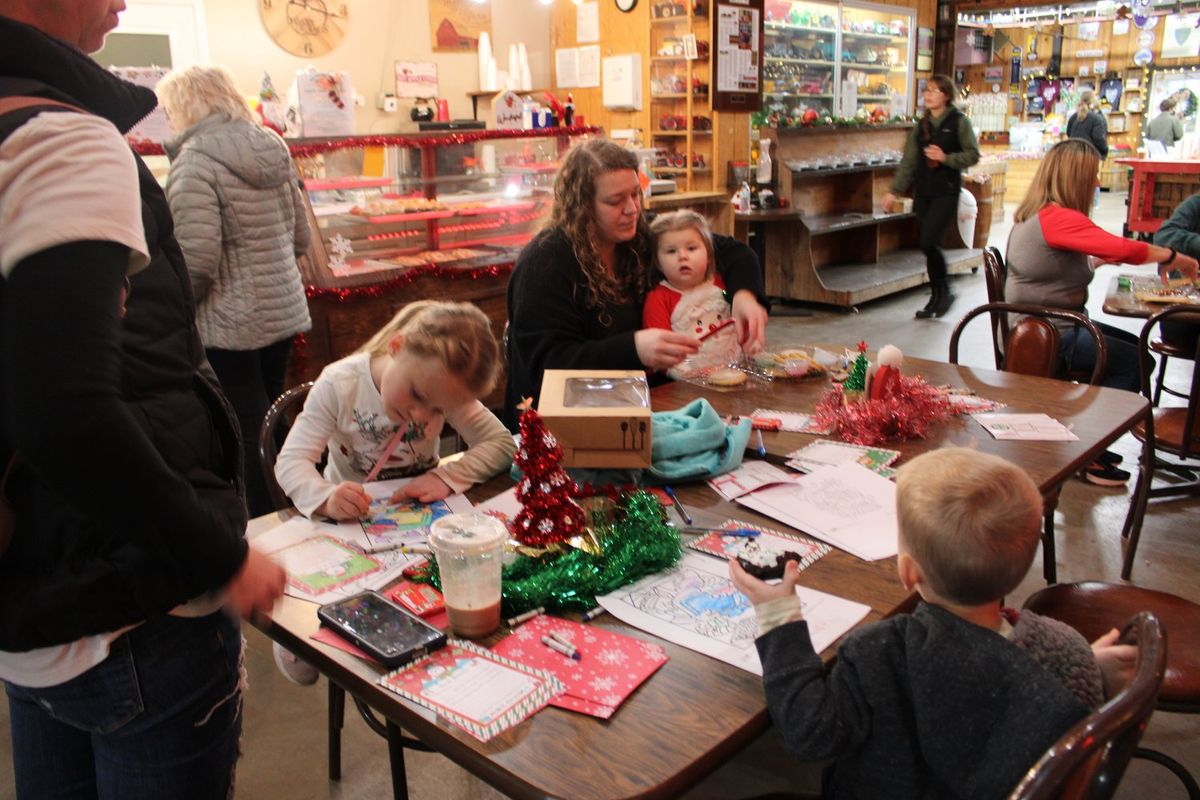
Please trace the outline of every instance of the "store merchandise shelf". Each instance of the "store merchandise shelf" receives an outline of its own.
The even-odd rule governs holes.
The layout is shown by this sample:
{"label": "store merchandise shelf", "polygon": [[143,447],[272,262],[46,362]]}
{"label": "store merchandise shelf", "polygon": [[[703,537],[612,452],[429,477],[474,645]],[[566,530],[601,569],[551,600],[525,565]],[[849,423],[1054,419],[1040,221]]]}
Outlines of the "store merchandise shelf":
{"label": "store merchandise shelf", "polygon": [[326,191],[352,189],[377,188],[389,186],[394,182],[392,178],[386,177],[350,176],[341,178],[325,179],[305,179],[303,183],[306,191]]}
{"label": "store merchandise shelf", "polygon": [[843,71],[854,69],[865,71],[884,72],[889,72],[894,71],[901,72],[907,69],[903,66],[898,66],[875,64],[860,62],[843,61]]}
{"label": "store merchandise shelf", "polygon": [[796,162],[784,163],[794,175],[807,177],[865,172],[891,167],[899,166],[899,160],[891,160],[889,161],[882,161],[872,164],[858,164],[836,167],[806,168],[795,168],[791,164]]}
{"label": "store merchandise shelf", "polygon": [[843,30],[842,35],[843,39],[855,39],[864,41],[885,42],[902,42],[907,43],[909,37],[905,36],[894,36],[890,34],[859,33]]}
{"label": "store merchandise shelf", "polygon": [[771,56],[764,56],[764,61],[771,62],[818,66],[833,66],[836,62],[829,60],[805,59]]}
{"label": "store merchandise shelf", "polygon": [[810,98],[824,98],[828,99],[833,97],[833,93],[819,94],[803,93],[781,92],[763,92],[764,96],[781,97]]}
{"label": "store merchandise shelf", "polygon": [[915,214],[911,213],[849,213],[845,214],[808,216],[802,218],[802,224],[814,235],[876,225],[882,222],[915,218]]}
{"label": "store merchandise shelf", "polygon": [[836,29],[830,28],[807,26],[793,25],[786,23],[768,21],[764,23],[764,29],[766,33],[819,33],[832,35],[836,33]]}

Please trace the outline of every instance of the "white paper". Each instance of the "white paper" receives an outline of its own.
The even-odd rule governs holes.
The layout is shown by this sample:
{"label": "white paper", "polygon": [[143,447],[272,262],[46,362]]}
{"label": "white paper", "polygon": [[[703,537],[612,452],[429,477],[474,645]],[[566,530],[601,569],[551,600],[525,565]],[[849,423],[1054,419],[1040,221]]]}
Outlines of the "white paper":
{"label": "white paper", "polygon": [[353,94],[348,72],[320,73],[312,69],[297,72],[297,95],[303,137],[321,136],[334,137],[352,136],[355,132],[355,116]]}
{"label": "white paper", "polygon": [[737,502],[863,559],[872,561],[895,556],[898,549],[898,527],[895,508],[895,483],[856,463],[821,468],[807,475],[792,476],[788,483],[769,487],[738,498]]}
{"label": "white paper", "polygon": [[[127,140],[133,143],[148,142],[163,144],[172,140],[176,135],[167,117],[163,105],[158,105],[153,111],[134,126],[126,135]],[[156,67],[113,67],[111,71],[122,79],[147,88],[155,89],[158,83],[170,70],[166,68]]]}
{"label": "white paper", "polygon": [[598,42],[600,38],[599,17],[599,2],[582,2],[576,8],[576,40],[580,43]]}
{"label": "white paper", "polygon": [[579,86],[578,48],[561,48],[555,50],[555,80],[557,88],[572,88]]}
{"label": "white paper", "polygon": [[[685,552],[677,565],[668,571],[647,577],[634,584],[598,598],[598,603],[617,619],[661,638],[733,665],[757,675],[763,672],[754,643],[757,627],[754,611],[748,599],[732,585],[726,564],[698,553]],[[804,616],[808,622],[814,649],[819,653],[851,629],[870,612],[868,606],[805,587],[797,587]]]}
{"label": "white paper", "polygon": [[[327,536],[353,549],[364,550],[390,543],[388,536],[375,535],[368,537],[358,520],[339,522],[314,520],[301,516],[297,516],[255,538],[252,543],[256,549],[270,556],[275,554],[283,567],[299,574],[309,574],[325,568],[335,571],[345,554],[334,547],[295,547],[306,541]],[[397,579],[405,568],[423,556],[415,556],[394,550],[369,554],[369,558],[379,563],[380,569],[359,579],[315,595],[289,581],[284,592],[297,598],[323,603],[345,598],[369,589],[380,589]],[[388,498],[398,488],[410,482],[411,478],[365,483],[364,490],[375,499]],[[472,511],[473,505],[463,494],[447,496],[445,503],[454,514]],[[413,542],[422,541],[427,537],[423,535],[413,538]],[[324,565],[313,560],[326,558]],[[280,552],[293,547],[289,553]]]}
{"label": "white paper", "polygon": [[600,48],[597,44],[577,48],[578,58],[577,86],[581,88],[594,88],[601,86],[601,65]]}
{"label": "white paper", "polygon": [[428,682],[421,694],[431,702],[481,724],[489,724],[504,714],[515,704],[533,692],[541,682],[531,675],[482,658],[460,660],[459,668],[442,676],[437,680]]}
{"label": "white paper", "polygon": [[789,473],[763,461],[744,461],[741,467],[706,481],[710,487],[727,500],[731,500],[769,485],[789,481]]}
{"label": "white paper", "polygon": [[1078,441],[1078,437],[1060,422],[1047,415],[1035,413],[1025,414],[1007,414],[989,413],[972,415],[993,437],[1000,440],[1039,441]]}

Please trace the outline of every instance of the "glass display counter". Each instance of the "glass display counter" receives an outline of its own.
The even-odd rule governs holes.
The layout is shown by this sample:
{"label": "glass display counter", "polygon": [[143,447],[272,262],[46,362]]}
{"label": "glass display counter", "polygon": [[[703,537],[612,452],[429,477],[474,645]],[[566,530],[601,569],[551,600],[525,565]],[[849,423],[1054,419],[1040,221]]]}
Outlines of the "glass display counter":
{"label": "glass display counter", "polygon": [[[562,157],[574,141],[601,133],[599,128],[577,127],[526,131],[457,131],[434,135],[353,137],[336,140],[289,140],[289,146],[308,200],[309,222],[316,234],[301,267],[314,329],[297,343],[288,384],[314,379],[325,364],[351,353],[407,303],[425,298],[475,302],[491,319],[498,338],[506,321],[505,296],[508,275],[521,248],[539,231],[552,211],[553,186]],[[484,402],[499,402],[498,392]]]}
{"label": "glass display counter", "polygon": [[[815,123],[829,117],[866,115],[889,118],[896,113],[911,113],[914,98],[909,96],[912,74],[915,19],[913,10],[897,6],[839,5],[793,0],[767,0],[765,10],[764,111],[787,117]],[[855,111],[843,114],[842,99],[851,90],[855,95]],[[903,99],[894,110],[892,98]]]}

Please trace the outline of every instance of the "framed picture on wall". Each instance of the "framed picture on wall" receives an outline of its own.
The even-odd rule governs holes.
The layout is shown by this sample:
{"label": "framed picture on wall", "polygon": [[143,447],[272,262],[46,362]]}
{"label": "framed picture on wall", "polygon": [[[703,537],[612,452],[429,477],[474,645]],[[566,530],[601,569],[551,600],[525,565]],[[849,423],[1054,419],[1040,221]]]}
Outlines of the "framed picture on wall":
{"label": "framed picture on wall", "polygon": [[924,27],[918,27],[917,44],[916,71],[928,71],[932,70],[933,62],[933,55],[934,33],[933,29]]}

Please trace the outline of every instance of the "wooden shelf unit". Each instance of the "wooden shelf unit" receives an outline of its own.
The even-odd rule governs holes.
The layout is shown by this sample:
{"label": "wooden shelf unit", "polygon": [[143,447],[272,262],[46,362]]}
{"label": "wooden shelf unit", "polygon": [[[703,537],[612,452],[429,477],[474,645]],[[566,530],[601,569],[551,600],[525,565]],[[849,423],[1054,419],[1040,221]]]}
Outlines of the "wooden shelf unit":
{"label": "wooden shelf unit", "polygon": [[[762,136],[774,141],[773,151],[778,154],[780,192],[802,215],[797,225],[771,226],[765,268],[767,294],[773,296],[850,307],[927,282],[924,255],[918,250],[914,213],[884,213],[880,207],[898,164],[894,162],[840,167],[836,169],[793,171],[786,162],[829,154],[882,149],[902,150],[910,125],[850,128],[763,129]],[[981,251],[960,248],[945,250],[949,271],[954,274],[975,270],[982,264]]]}

